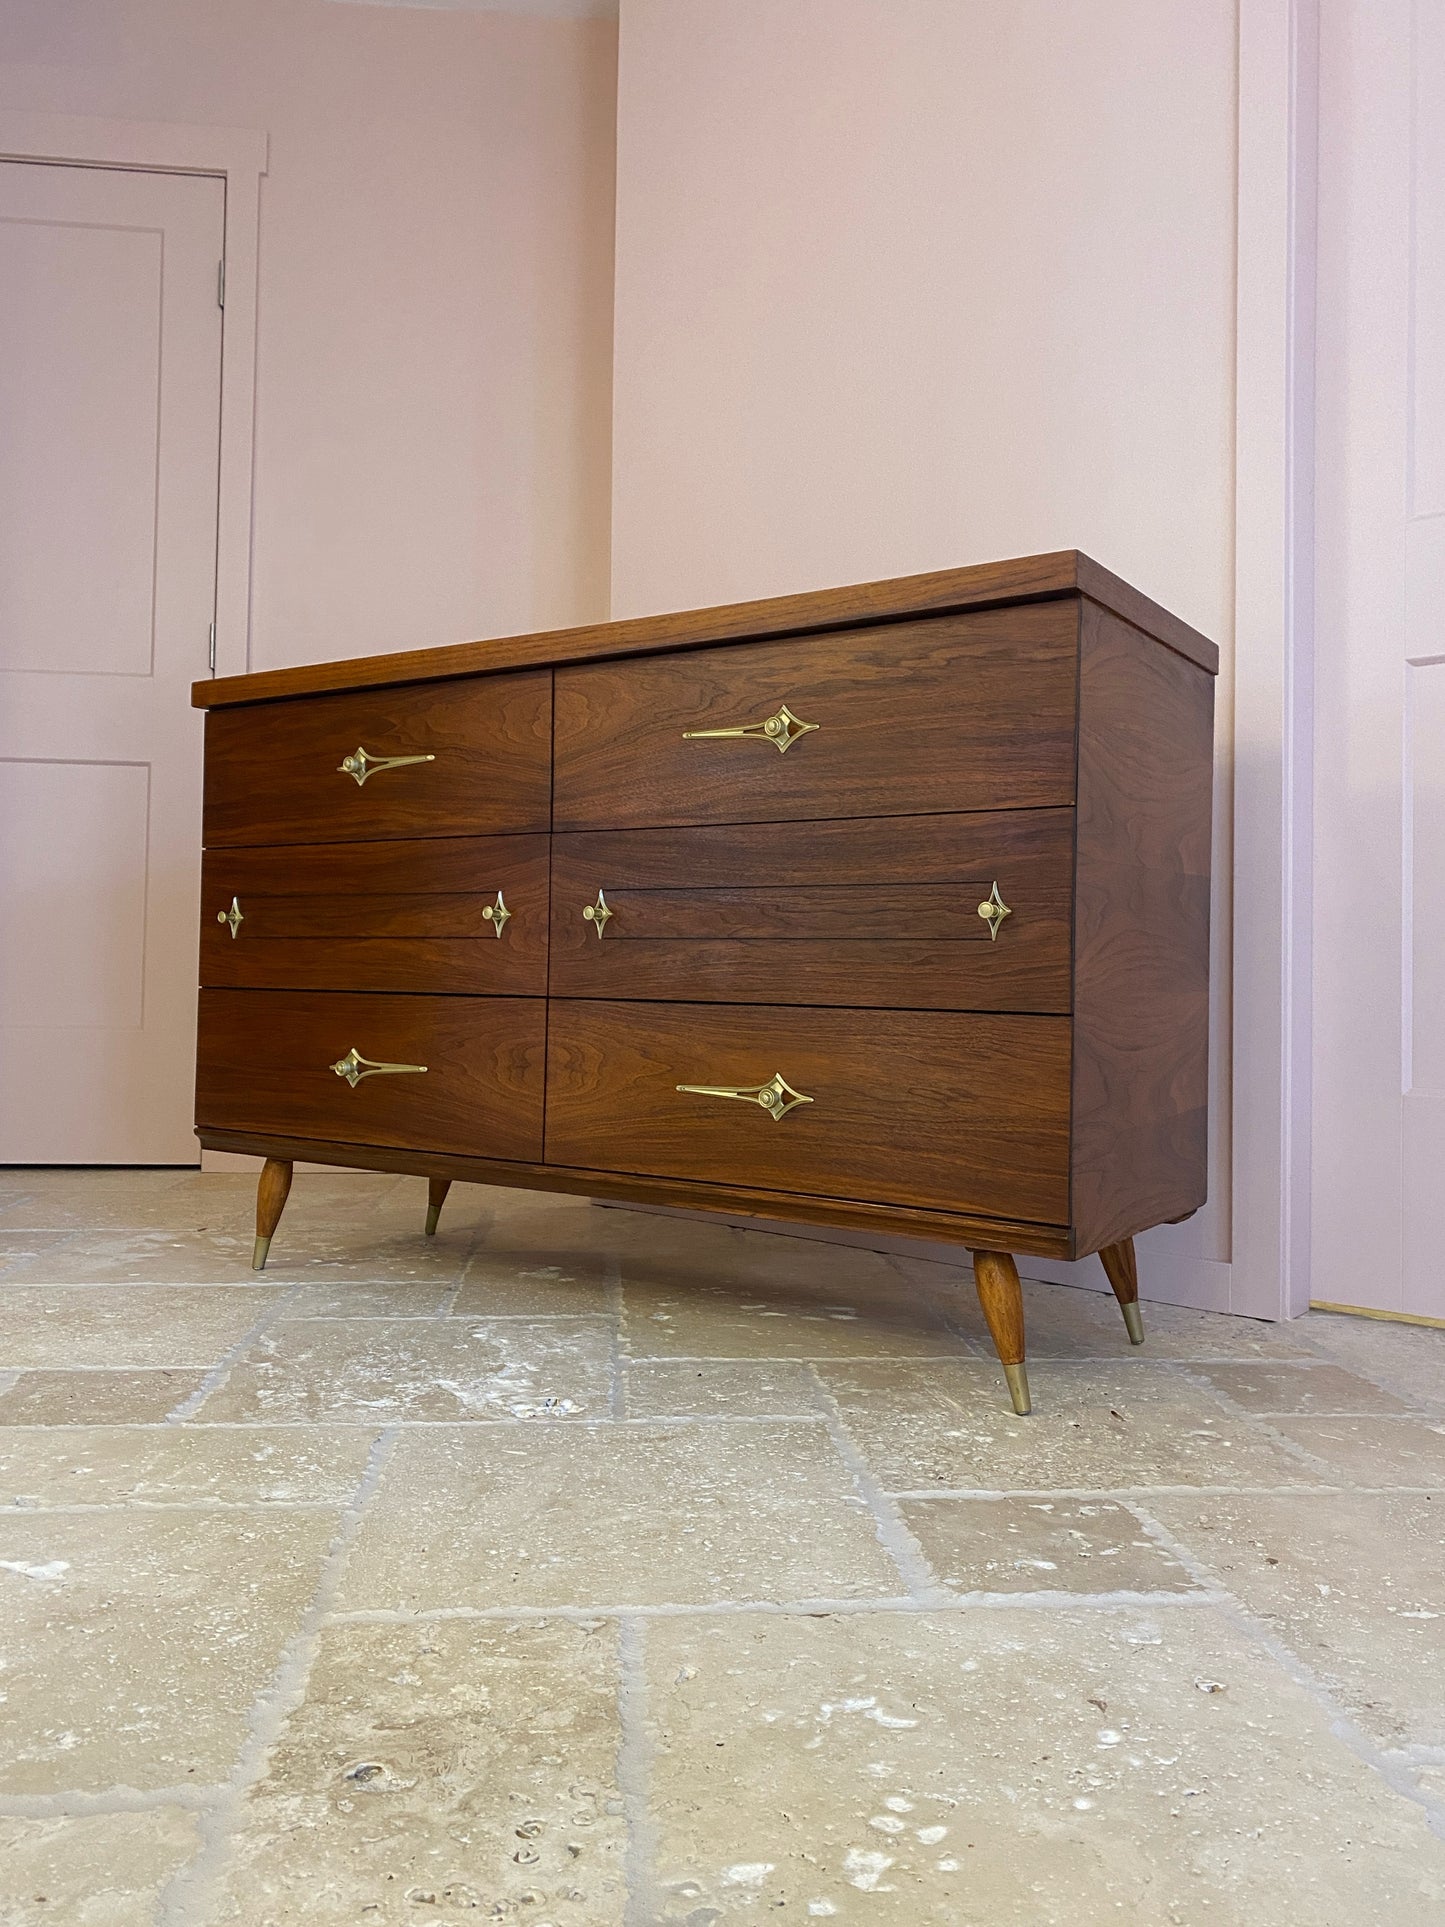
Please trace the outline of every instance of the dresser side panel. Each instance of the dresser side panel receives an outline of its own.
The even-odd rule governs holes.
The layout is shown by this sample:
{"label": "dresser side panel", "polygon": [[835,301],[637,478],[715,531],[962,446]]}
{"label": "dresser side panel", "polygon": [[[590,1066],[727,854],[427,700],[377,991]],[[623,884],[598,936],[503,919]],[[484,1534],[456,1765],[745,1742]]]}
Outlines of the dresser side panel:
{"label": "dresser side panel", "polygon": [[1210,674],[1087,599],[1081,617],[1076,883],[1071,1217],[1076,1256],[1192,1212],[1206,1196],[1209,987],[1209,901],[1214,683]]}

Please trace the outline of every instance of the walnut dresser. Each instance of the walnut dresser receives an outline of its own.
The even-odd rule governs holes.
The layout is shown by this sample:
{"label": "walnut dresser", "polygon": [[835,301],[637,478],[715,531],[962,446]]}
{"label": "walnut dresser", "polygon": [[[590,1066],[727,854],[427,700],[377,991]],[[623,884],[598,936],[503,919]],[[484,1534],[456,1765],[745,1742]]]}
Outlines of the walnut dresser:
{"label": "walnut dresser", "polygon": [[750,604],[205,682],[193,694],[207,712],[197,1129],[202,1146],[262,1155],[255,1266],[263,1266],[298,1158],[430,1177],[430,1232],[451,1180],[471,1180],[941,1239],[967,1246],[1016,1411],[1029,1410],[1017,1252],[1068,1259],[1099,1252],[1134,1342],[1142,1340],[1132,1235],[1195,1211],[1205,1197],[1208,918],[1214,646],[1082,554],[1070,551]]}

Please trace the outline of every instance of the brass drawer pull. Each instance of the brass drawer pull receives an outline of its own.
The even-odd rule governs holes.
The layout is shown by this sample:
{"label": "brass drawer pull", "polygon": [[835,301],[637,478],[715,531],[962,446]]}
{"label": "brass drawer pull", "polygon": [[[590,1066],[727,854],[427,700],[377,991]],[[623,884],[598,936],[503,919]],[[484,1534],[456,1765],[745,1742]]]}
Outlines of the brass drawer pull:
{"label": "brass drawer pull", "polygon": [[362,1079],[377,1075],[408,1074],[426,1074],[428,1067],[412,1064],[380,1062],[365,1059],[352,1046],[347,1055],[329,1067],[337,1076],[344,1079],[354,1090]]}
{"label": "brass drawer pull", "polygon": [[599,939],[603,937],[606,925],[615,913],[606,903],[603,889],[599,887],[596,903],[585,906],[582,912],[583,918],[592,924]]}
{"label": "brass drawer pull", "polygon": [[794,1090],[778,1072],[770,1081],[757,1087],[727,1087],[680,1084],[674,1088],[679,1092],[726,1098],[755,1103],[767,1111],[774,1121],[779,1121],[791,1110],[801,1105],[814,1103],[814,1099]]}
{"label": "brass drawer pull", "polygon": [[234,895],[230,908],[217,913],[217,922],[229,926],[232,940],[237,937],[240,924],[245,920],[237,899]]}
{"label": "brass drawer pull", "polygon": [[501,939],[504,927],[514,914],[507,909],[504,902],[503,893],[499,890],[497,894],[495,905],[486,905],[482,912],[483,918],[491,923],[497,938]]}
{"label": "brass drawer pull", "polygon": [[1012,914],[1010,907],[1005,904],[1000,895],[997,880],[992,885],[990,896],[978,905],[978,914],[985,922],[988,928],[991,941],[996,941],[1003,920]]}
{"label": "brass drawer pull", "polygon": [[380,771],[431,762],[437,759],[431,754],[426,754],[381,758],[373,757],[361,746],[356,751],[346,756],[337,768],[338,772],[352,776],[359,787],[363,786],[370,775]]}
{"label": "brass drawer pull", "polygon": [[742,726],[683,731],[683,740],[755,738],[772,743],[782,755],[801,736],[822,726],[801,721],[784,703],[776,713],[759,723]]}

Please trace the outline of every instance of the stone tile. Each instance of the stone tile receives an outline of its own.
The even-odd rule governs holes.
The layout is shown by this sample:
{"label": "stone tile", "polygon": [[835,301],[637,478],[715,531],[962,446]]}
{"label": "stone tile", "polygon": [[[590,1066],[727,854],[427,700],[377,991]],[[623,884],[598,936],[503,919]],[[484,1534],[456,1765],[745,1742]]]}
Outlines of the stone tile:
{"label": "stone tile", "polygon": [[383,1280],[367,1282],[318,1283],[297,1285],[285,1308],[284,1320],[319,1318],[333,1319],[387,1317],[436,1318],[449,1306],[455,1286],[451,1281]]}
{"label": "stone tile", "polygon": [[1349,1369],[1406,1398],[1445,1408],[1445,1330],[1356,1316],[1310,1313],[1289,1328]]}
{"label": "stone tile", "polygon": [[1365,1486],[1435,1486],[1445,1493],[1445,1422],[1409,1417],[1283,1418],[1272,1421],[1273,1428],[1320,1458],[1340,1481]]}
{"label": "stone tile", "polygon": [[87,1370],[31,1370],[17,1376],[12,1386],[0,1393],[0,1426],[34,1425],[51,1426],[158,1423],[196,1391],[204,1381],[204,1371],[158,1368],[112,1371],[95,1368]]}
{"label": "stone tile", "polygon": [[213,1366],[284,1297],[283,1290],[259,1286],[142,1286],[93,1289],[26,1285],[18,1288],[0,1287],[0,1365],[23,1369],[92,1367],[119,1368]]}
{"label": "stone tile", "polygon": [[322,1560],[337,1530],[340,1514],[318,1510],[257,1512],[131,1511],[10,1515],[0,1519],[0,1627],[6,1661],[6,1745],[0,1749],[0,1794],[208,1785],[228,1777],[245,1736],[251,1702],[268,1683],[316,1588]]}
{"label": "stone tile", "polygon": [[367,1511],[340,1587],[341,1608],[416,1611],[458,1606],[636,1605],[899,1595],[904,1589],[823,1429],[817,1425],[761,1422],[747,1425],[524,1426],[479,1430],[432,1428],[403,1434]]}
{"label": "stone tile", "polygon": [[1124,1506],[1105,1500],[1003,1498],[996,1500],[948,1499],[903,1501],[899,1510],[940,1582],[954,1591],[1112,1593],[1194,1591],[1195,1583],[1183,1566],[1145,1533],[1138,1518]]}
{"label": "stone tile", "polygon": [[0,1230],[0,1274],[9,1269],[63,1243],[75,1235],[71,1230]]}
{"label": "stone tile", "polygon": [[[1147,1301],[1142,1305],[1146,1332],[1145,1356],[1160,1360],[1316,1357],[1309,1345],[1291,1336],[1296,1327]],[[1023,1279],[1029,1358],[1129,1357],[1130,1349],[1119,1307],[1111,1291]],[[898,1259],[905,1273],[941,1296],[981,1350],[992,1352],[968,1265],[953,1266],[925,1260]]]}
{"label": "stone tile", "polygon": [[1171,1495],[1150,1500],[1147,1509],[1326,1682],[1366,1729],[1386,1743],[1445,1744],[1445,1498],[1336,1493],[1325,1495],[1231,1495],[1194,1499]]}
{"label": "stone tile", "polygon": [[1068,1927],[1107,1921],[1320,1927],[1379,1920],[1425,1927],[1445,1909],[1445,1844],[1430,1834],[1422,1810],[1401,1798],[1333,1736],[1323,1709],[1207,1609],[1143,1613],[1010,1612],[653,1620],[645,1628],[657,1875],[648,1921],[695,1924],[756,1916],[897,1924],[988,1922],[991,1927]]}
{"label": "stone tile", "polygon": [[509,1625],[448,1621],[417,1625],[346,1625],[325,1630],[304,1698],[270,1757],[266,1776],[247,1799],[232,1846],[220,1904],[204,1918],[215,1923],[304,1922],[321,1927],[519,1917],[540,1927],[622,1927],[624,1820],[616,1781],[618,1664],[616,1627],[602,1622]]}
{"label": "stone tile", "polygon": [[0,1919],[9,1927],[153,1927],[159,1897],[167,1882],[201,1847],[197,1816],[173,1805],[145,1811],[61,1818],[0,1820]]}
{"label": "stone tile", "polygon": [[1029,1363],[1034,1413],[1021,1419],[1011,1412],[999,1367],[981,1362],[831,1363],[817,1367],[851,1434],[886,1490],[923,1490],[936,1487],[989,1491],[1050,1488],[1102,1491],[1154,1486],[1315,1485],[1322,1475],[1272,1440],[1261,1424],[1233,1412],[1170,1365],[1152,1365],[1137,1355],[1119,1362]]}
{"label": "stone tile", "polygon": [[1408,1409],[1400,1399],[1352,1373],[1329,1364],[1258,1364],[1199,1365],[1192,1374],[1244,1409],[1258,1414],[1399,1414]]}
{"label": "stone tile", "polygon": [[807,1365],[799,1362],[737,1362],[709,1360],[630,1363],[625,1372],[627,1415],[632,1418],[712,1416],[765,1417],[817,1416],[820,1409],[814,1381]]}
{"label": "stone tile", "polygon": [[950,1326],[937,1297],[905,1277],[889,1257],[871,1251],[670,1220],[645,1220],[621,1258],[625,1345],[631,1357],[788,1358],[952,1357],[968,1355],[971,1347]]}
{"label": "stone tile", "polygon": [[21,1180],[0,1194],[0,1230],[90,1231],[107,1227],[144,1226],[169,1209],[169,1202],[188,1173],[178,1170],[85,1170],[67,1169],[34,1169],[15,1174]]}
{"label": "stone tile", "polygon": [[375,1434],[356,1428],[333,1432],[315,1428],[81,1427],[0,1431],[0,1506],[32,1508],[85,1505],[344,1504],[350,1500],[362,1476]]}
{"label": "stone tile", "polygon": [[277,1231],[264,1275],[251,1271],[255,1229],[249,1214],[230,1229],[210,1229],[187,1223],[95,1233],[83,1239],[72,1239],[6,1269],[6,1286],[33,1284],[207,1283],[234,1284],[384,1279],[457,1282],[471,1245],[423,1237],[420,1232],[352,1216],[335,1221],[293,1222],[289,1207]]}
{"label": "stone tile", "polygon": [[196,1422],[340,1422],[389,1424],[409,1420],[438,1421],[579,1417],[608,1411],[611,1379],[611,1328],[603,1321],[375,1319],[312,1319],[278,1323],[231,1370],[225,1383],[197,1409]]}
{"label": "stone tile", "polygon": [[608,1314],[611,1310],[615,1261],[604,1255],[547,1250],[514,1250],[489,1240],[472,1254],[453,1311],[458,1316],[567,1316]]}

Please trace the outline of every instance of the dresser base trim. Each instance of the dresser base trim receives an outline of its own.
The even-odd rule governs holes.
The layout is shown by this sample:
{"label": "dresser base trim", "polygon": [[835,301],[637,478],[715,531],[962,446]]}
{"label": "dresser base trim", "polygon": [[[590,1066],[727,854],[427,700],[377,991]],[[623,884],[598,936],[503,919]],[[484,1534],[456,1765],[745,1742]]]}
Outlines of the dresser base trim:
{"label": "dresser base trim", "polygon": [[440,1153],[262,1135],[201,1126],[196,1134],[202,1147],[291,1163],[304,1161],[442,1179],[719,1211],[937,1240],[985,1250],[1062,1259],[1073,1256],[1068,1228],[931,1210],[589,1170],[575,1167],[518,1163]]}

